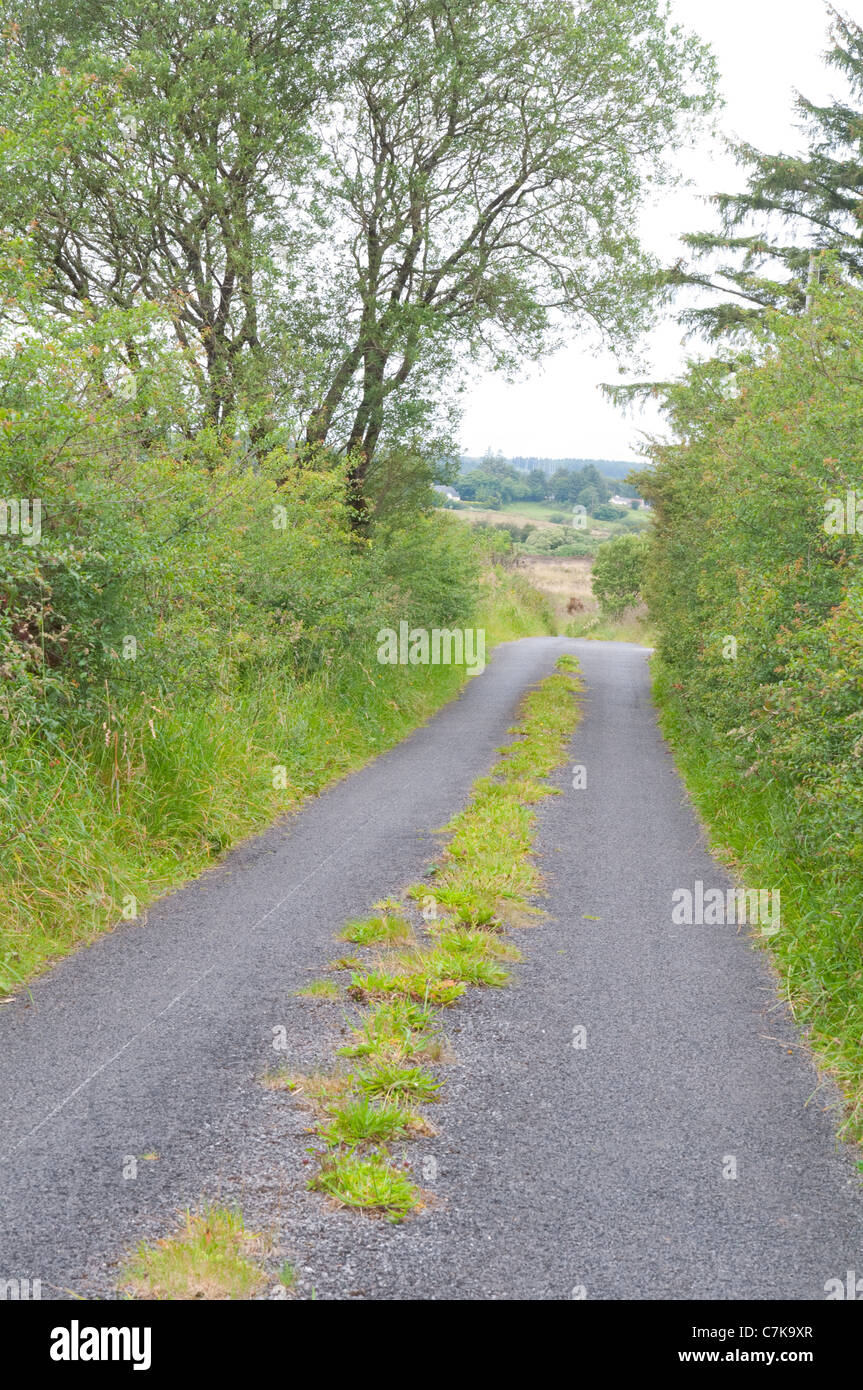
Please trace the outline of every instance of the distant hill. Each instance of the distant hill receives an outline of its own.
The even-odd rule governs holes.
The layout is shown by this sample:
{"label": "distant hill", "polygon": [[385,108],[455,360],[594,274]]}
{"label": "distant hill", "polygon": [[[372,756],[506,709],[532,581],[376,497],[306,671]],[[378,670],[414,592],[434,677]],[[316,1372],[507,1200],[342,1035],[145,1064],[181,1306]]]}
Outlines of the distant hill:
{"label": "distant hill", "polygon": [[[516,456],[501,460],[519,471],[527,473],[536,469],[550,476],[559,470],[576,471],[592,464],[604,477],[617,480],[623,479],[630,470],[643,465],[640,461],[628,461],[588,458],[547,458]],[[468,472],[483,465],[484,459],[464,456],[461,458],[462,472]]]}

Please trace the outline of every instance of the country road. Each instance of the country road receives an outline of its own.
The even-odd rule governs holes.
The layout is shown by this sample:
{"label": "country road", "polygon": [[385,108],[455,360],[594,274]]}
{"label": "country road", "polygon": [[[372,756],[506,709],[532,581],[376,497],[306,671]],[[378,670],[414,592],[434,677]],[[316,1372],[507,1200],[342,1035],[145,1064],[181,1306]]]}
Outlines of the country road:
{"label": "country road", "polygon": [[[836,1096],[814,1072],[766,959],[735,926],[673,925],[672,894],[699,881],[724,888],[731,882],[709,854],[655,720],[645,650],[630,645],[535,638],[503,645],[458,699],[404,742],[149,911],[65,961],[0,1011],[0,1278],[41,1278],[44,1297],[110,1295],[118,1261],[141,1237],[165,1234],[177,1211],[208,1193],[241,1203],[249,1224],[276,1225],[286,1257],[297,1260],[303,1290],[319,1297],[529,1299],[824,1299],[824,1282],[863,1265],[863,1206],[853,1151],[835,1142]],[[525,956],[511,990],[474,992],[446,1018],[455,1060],[434,1117],[440,1136],[414,1145],[418,1180],[434,1194],[428,1208],[400,1227],[331,1209],[306,1189],[304,1116],[287,1096],[262,1089],[256,1078],[275,1061],[274,1030],[285,1027],[291,1062],[302,1068],[330,1055],[345,1023],[338,1008],[294,995],[339,951],[332,938],[345,920],[420,875],[438,847],[434,831],[464,804],[472,781],[490,767],[525,689],[549,673],[563,650],[578,655],[586,688],[570,761],[586,768],[587,787],[574,789],[569,768],[552,779],[564,793],[541,804],[538,847],[547,881],[546,920],[518,937]]]}

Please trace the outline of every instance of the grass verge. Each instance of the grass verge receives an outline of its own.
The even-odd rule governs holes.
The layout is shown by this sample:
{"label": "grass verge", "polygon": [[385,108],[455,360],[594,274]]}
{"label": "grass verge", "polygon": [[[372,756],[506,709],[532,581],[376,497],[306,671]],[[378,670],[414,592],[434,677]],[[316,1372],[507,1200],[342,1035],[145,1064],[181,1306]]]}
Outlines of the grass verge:
{"label": "grass verge", "polygon": [[[396,743],[456,694],[467,678],[463,666],[368,666],[352,658],[337,673],[328,668],[300,683],[286,671],[263,683],[229,683],[198,703],[179,694],[120,711],[98,730],[48,734],[55,757],[24,743],[3,757],[0,781],[0,996],[10,993],[59,958],[125,920],[139,920],[150,901],[198,875],[234,843],[261,830],[317,792]],[[485,576],[476,625],[485,628],[487,651],[500,641],[555,630],[548,602],[518,575],[492,569]],[[6,803],[18,807],[13,819]]]}
{"label": "grass verge", "polygon": [[768,940],[753,935],[753,943],[768,949],[780,974],[784,993],[798,1026],[804,1029],[817,1062],[834,1076],[846,1101],[846,1116],[840,1132],[845,1140],[863,1140],[863,904],[857,882],[824,872],[816,862],[802,855],[794,833],[794,801],[782,785],[760,786],[742,781],[739,768],[705,720],[685,709],[661,665],[655,663],[654,696],[660,712],[661,727],[673,749],[677,765],[708,834],[713,850],[742,883],[765,885],[781,890],[782,929]]}

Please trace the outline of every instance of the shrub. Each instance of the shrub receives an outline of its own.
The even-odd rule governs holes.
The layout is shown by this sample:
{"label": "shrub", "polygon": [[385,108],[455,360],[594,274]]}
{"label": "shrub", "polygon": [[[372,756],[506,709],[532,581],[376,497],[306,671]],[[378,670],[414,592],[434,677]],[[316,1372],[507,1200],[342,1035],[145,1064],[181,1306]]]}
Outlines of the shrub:
{"label": "shrub", "polygon": [[646,536],[625,534],[601,545],[598,550],[592,573],[592,585],[594,594],[604,613],[614,616],[640,601],[644,585],[645,565],[649,544]]}

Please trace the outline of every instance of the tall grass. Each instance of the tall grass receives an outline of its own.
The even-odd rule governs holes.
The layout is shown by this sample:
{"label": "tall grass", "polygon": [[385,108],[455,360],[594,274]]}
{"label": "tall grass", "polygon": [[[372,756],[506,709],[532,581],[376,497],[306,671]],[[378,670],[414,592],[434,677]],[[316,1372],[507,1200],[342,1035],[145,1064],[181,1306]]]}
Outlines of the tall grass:
{"label": "tall grass", "polygon": [[627,610],[617,618],[597,611],[578,616],[565,624],[564,634],[569,637],[596,640],[625,642],[648,647],[654,644],[654,632],[644,611],[640,608]]}
{"label": "tall grass", "polygon": [[[127,918],[137,915],[160,894],[194,877],[235,842],[259,830],[398,740],[456,694],[466,678],[464,668],[453,666],[381,666],[353,655],[298,682],[289,671],[217,687],[207,696],[185,697],[182,692],[137,701],[109,713],[101,727],[39,734],[6,750],[2,770],[0,834],[0,993],[12,991],[54,960]],[[553,629],[553,620],[544,599],[516,576],[497,570],[485,577],[476,625],[486,627],[487,644]]]}

